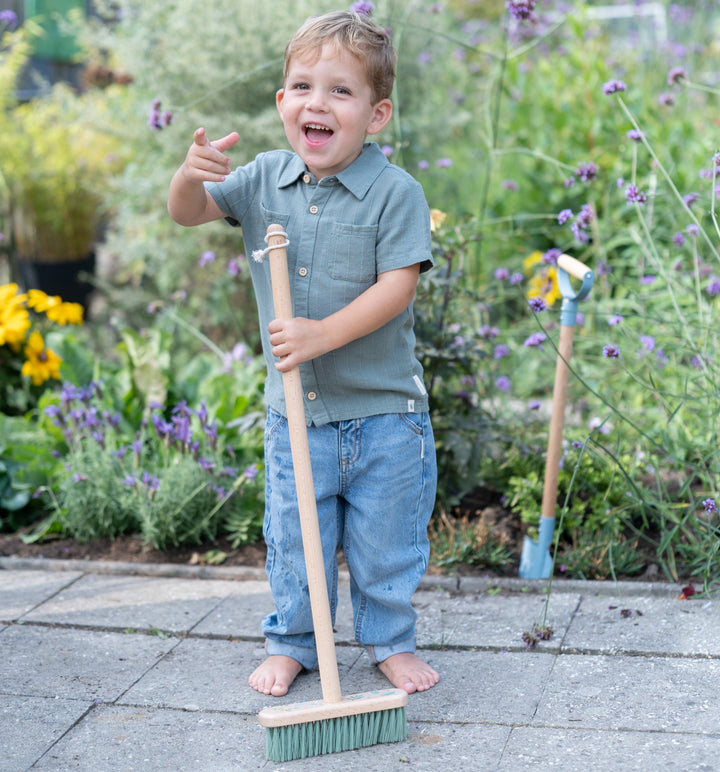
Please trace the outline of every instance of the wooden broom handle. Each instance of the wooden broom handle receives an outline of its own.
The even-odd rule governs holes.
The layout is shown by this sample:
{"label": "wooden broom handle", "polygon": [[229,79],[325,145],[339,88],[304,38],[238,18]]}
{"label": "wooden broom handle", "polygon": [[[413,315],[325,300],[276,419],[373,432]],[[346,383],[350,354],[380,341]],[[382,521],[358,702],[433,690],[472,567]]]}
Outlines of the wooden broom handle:
{"label": "wooden broom handle", "polygon": [[[322,546],[313,481],[300,372],[297,366],[283,373],[283,383],[303,545],[323,698],[323,702],[338,702],[342,700],[323,557]],[[293,314],[288,271],[286,248],[276,246],[287,241],[280,225],[270,225],[267,230],[267,247],[276,247],[269,251],[269,258],[275,318],[292,318]]]}

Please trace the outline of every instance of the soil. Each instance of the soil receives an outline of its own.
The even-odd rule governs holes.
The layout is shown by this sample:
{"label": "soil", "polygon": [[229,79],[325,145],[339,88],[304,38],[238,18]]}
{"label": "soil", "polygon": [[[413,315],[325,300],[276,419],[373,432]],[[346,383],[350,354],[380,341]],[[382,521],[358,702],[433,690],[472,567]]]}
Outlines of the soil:
{"label": "soil", "polygon": [[[114,538],[103,538],[87,542],[78,542],[72,539],[51,536],[38,543],[25,544],[20,533],[0,534],[0,556],[109,561],[135,563],[157,563],[264,568],[266,552],[263,540],[255,544],[233,547],[226,539],[195,545],[171,546],[159,552],[136,535],[124,535]],[[457,529],[472,533],[476,532],[483,538],[490,537],[506,546],[512,552],[517,567],[522,547],[523,531],[519,519],[499,506],[494,494],[483,490],[476,490],[464,499],[461,506],[448,515],[443,515],[438,525],[449,537]],[[482,566],[454,563],[445,570],[455,575],[491,575],[495,573]],[[443,570],[431,562],[428,573],[443,574]]]}

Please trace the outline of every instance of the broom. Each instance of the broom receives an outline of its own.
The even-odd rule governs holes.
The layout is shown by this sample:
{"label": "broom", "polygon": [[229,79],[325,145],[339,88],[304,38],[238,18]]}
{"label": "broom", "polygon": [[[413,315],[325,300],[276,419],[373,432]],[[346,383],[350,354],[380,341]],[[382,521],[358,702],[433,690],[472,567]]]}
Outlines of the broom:
{"label": "broom", "polygon": [[[287,761],[300,758],[355,749],[380,743],[401,741],[407,738],[405,707],[408,701],[408,694],[402,689],[387,689],[362,693],[343,697],[341,693],[329,602],[323,562],[322,547],[314,490],[299,368],[295,367],[282,374],[301,529],[323,699],[264,708],[258,715],[259,723],[266,728],[266,758],[275,761]],[[287,237],[280,225],[269,225],[266,237],[267,249],[254,254],[256,260],[268,252],[275,314],[275,318],[291,318],[293,314],[286,255]]]}

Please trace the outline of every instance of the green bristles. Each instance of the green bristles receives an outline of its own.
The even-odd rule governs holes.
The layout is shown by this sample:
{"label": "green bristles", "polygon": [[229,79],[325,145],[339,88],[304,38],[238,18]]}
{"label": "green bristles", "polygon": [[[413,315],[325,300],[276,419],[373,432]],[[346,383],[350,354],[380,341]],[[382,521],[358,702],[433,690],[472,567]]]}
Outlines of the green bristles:
{"label": "green bristles", "polygon": [[405,707],[396,708],[270,728],[266,728],[266,758],[275,761],[288,761],[313,756],[350,750],[382,743],[397,742],[407,739],[407,728]]}

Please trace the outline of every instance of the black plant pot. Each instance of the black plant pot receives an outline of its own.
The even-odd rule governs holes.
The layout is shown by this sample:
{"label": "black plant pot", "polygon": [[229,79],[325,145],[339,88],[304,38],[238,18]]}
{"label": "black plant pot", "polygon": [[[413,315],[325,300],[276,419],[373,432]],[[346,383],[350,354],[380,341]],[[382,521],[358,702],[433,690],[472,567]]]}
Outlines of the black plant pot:
{"label": "black plant pot", "polygon": [[46,263],[18,260],[18,268],[21,282],[25,290],[38,289],[51,296],[59,295],[66,302],[80,303],[87,312],[90,295],[93,289],[93,285],[80,276],[84,274],[94,275],[96,260],[96,256],[93,251],[86,257],[64,262]]}

